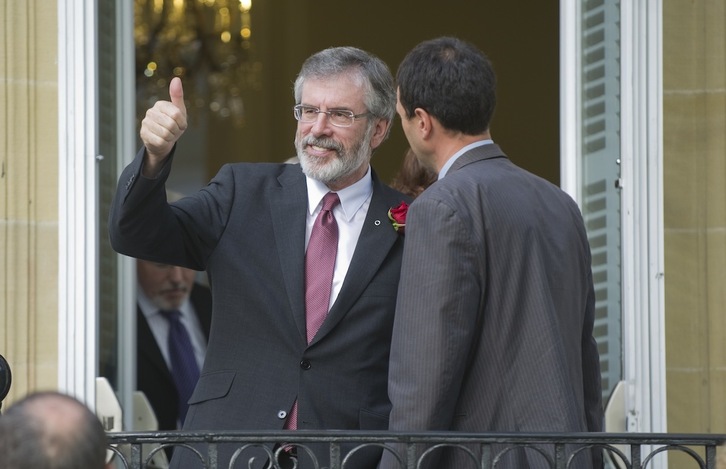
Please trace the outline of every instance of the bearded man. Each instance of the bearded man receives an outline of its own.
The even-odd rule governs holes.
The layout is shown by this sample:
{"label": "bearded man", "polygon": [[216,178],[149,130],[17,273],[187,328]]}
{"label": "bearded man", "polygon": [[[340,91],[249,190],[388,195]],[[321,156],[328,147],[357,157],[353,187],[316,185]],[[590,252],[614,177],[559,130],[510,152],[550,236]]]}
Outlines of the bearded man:
{"label": "bearded man", "polygon": [[[170,101],[158,101],[147,113],[139,132],[144,146],[121,175],[109,222],[111,242],[117,252],[150,261],[207,271],[213,296],[213,317],[205,362],[197,385],[189,401],[184,430],[263,430],[302,429],[387,430],[390,407],[387,391],[389,350],[404,239],[388,223],[388,209],[410,199],[380,182],[370,166],[371,154],[387,138],[395,112],[396,96],[392,75],[381,59],[353,47],[335,47],[318,52],[305,61],[295,83],[293,113],[298,122],[295,143],[300,164],[226,164],[203,190],[170,204],[165,197],[165,182],[171,170],[175,145],[188,125],[181,81],[176,77],[170,84]],[[346,468],[375,468],[381,451],[371,448],[356,452]],[[256,468],[269,463],[272,448],[245,449],[239,456]],[[187,468],[203,466],[191,450],[175,451],[171,466]],[[237,446],[225,443],[218,446],[218,467],[226,467]],[[319,467],[329,466],[329,449],[312,447]],[[274,459],[295,458],[295,448],[282,447]],[[299,451],[298,468],[311,464],[307,451]]]}
{"label": "bearded man", "polygon": [[[196,281],[196,272],[190,269],[138,259],[136,263],[137,271],[137,366],[136,370],[137,388],[146,396],[157,419],[159,430],[176,430],[181,428],[188,407],[186,403],[190,396],[184,391],[191,390],[196,383],[204,360],[211,319],[212,304],[211,293],[206,286]],[[193,359],[193,366],[196,371],[192,376],[183,376],[174,359],[174,347],[184,346]],[[170,312],[177,312],[179,320],[189,338],[188,342],[174,344],[173,326],[168,317]],[[183,382],[184,377],[189,383]]]}

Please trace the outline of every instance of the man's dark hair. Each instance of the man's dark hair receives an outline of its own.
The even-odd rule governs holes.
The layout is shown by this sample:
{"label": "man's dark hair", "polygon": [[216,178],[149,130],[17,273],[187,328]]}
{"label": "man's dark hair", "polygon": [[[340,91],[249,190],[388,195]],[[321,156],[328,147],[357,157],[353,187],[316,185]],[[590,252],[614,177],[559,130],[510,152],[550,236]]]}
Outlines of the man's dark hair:
{"label": "man's dark hair", "polygon": [[7,469],[104,469],[106,462],[106,436],[100,421],[92,411],[81,402],[70,396],[55,391],[33,393],[10,406],[0,418],[0,467]]}
{"label": "man's dark hair", "polygon": [[412,116],[416,107],[426,111],[438,120],[444,128],[470,135],[478,135],[489,129],[496,102],[496,77],[490,61],[479,49],[468,43],[453,37],[442,37],[421,43],[409,52],[399,66],[396,77],[399,94],[399,100],[408,117]]}

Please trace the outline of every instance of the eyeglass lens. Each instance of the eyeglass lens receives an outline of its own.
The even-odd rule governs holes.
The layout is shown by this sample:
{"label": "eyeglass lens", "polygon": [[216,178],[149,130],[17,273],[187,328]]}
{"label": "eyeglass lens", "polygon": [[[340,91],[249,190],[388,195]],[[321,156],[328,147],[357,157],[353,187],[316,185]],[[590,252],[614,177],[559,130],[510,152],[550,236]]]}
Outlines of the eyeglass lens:
{"label": "eyeglass lens", "polygon": [[298,105],[294,107],[294,111],[296,119],[302,122],[310,123],[316,121],[319,113],[326,114],[332,125],[342,127],[346,127],[350,126],[354,123],[356,116],[351,110],[333,110],[323,111],[317,108],[310,106]]}

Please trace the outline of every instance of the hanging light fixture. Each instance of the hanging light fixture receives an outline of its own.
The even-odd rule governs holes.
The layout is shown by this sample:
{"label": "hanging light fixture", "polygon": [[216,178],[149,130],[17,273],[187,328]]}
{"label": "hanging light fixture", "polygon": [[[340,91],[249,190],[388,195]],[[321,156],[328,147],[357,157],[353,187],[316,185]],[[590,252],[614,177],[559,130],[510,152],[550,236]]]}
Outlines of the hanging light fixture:
{"label": "hanging light fixture", "polygon": [[206,107],[218,117],[231,119],[238,125],[244,125],[244,105],[241,94],[244,89],[256,89],[260,86],[259,77],[262,65],[256,60],[252,43],[252,31],[251,16],[252,0],[135,0],[135,29],[137,112],[142,113],[160,99],[168,99],[168,86],[171,78],[178,76],[183,80],[186,105],[201,109]]}

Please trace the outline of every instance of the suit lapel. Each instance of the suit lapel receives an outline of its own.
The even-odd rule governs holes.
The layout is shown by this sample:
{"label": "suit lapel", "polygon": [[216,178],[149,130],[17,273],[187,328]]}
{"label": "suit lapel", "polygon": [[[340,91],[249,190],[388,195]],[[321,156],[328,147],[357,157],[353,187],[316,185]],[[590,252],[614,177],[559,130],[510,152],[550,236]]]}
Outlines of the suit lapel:
{"label": "suit lapel", "polygon": [[211,304],[211,298],[207,292],[203,290],[199,285],[195,283],[191,291],[190,300],[193,306],[206,341],[208,341],[211,327],[211,312],[210,308]]}
{"label": "suit lapel", "polygon": [[304,270],[305,236],[307,201],[307,189],[304,176],[297,165],[291,165],[278,179],[280,186],[271,188],[267,192],[272,220],[275,240],[288,300],[301,340],[306,341],[306,331],[304,299]]}
{"label": "suit lapel", "polygon": [[384,196],[384,187],[373,172],[373,192],[368,212],[347,273],[340,292],[329,313],[315,337],[311,345],[326,335],[346,314],[369,284],[400,235],[393,229],[387,215],[392,204],[399,203]]}
{"label": "suit lapel", "polygon": [[173,386],[174,382],[160,349],[144,315],[140,308],[137,305],[137,340],[138,348],[137,353],[159,371],[158,376]]}

